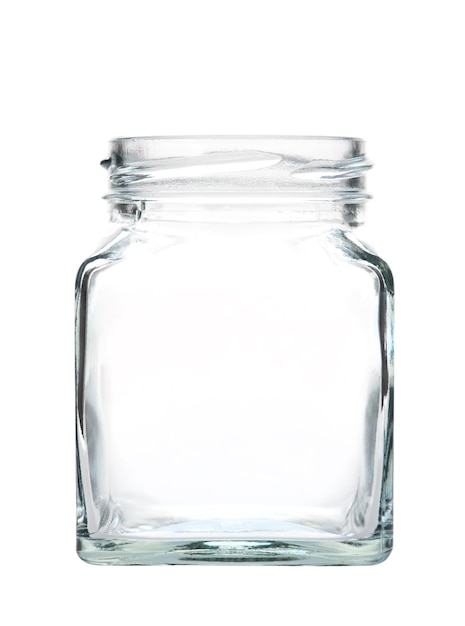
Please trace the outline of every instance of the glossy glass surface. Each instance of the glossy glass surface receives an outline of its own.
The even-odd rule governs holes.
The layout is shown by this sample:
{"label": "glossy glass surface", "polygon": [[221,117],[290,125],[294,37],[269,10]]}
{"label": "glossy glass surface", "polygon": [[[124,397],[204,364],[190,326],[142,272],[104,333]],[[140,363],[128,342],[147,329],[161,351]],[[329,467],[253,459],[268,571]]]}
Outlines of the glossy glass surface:
{"label": "glossy glass surface", "polygon": [[[216,152],[202,159],[209,162],[206,177],[223,177],[218,192],[198,192],[200,173],[182,193],[169,177],[173,191],[150,189],[145,201],[121,188],[121,161],[113,166],[118,186],[111,199],[115,230],[99,251],[85,262],[78,273],[77,292],[78,552],[88,562],[119,564],[198,563],[367,564],[385,560],[392,544],[391,444],[392,276],[386,264],[355,238],[353,224],[358,223],[364,201],[360,171],[356,172],[358,201],[334,200],[335,189],[311,183],[307,192],[280,186],[272,195],[247,189],[257,178],[256,170],[247,170],[238,189],[227,187],[225,172],[211,171]],[[156,162],[143,156],[151,177],[174,170],[173,162]],[[319,162],[319,175],[337,170]],[[140,186],[140,166],[133,179]],[[349,171],[339,158],[339,170]]]}

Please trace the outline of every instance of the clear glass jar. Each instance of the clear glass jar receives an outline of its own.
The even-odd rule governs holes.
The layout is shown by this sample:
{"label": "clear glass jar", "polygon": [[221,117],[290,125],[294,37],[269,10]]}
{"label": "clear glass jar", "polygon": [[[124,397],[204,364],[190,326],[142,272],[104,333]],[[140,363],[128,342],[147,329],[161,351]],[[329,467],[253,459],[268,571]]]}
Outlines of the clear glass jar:
{"label": "clear glass jar", "polygon": [[114,232],[79,269],[77,280],[77,370],[78,552],[85,561],[98,564],[186,564],[225,563],[345,565],[373,564],[386,559],[392,547],[392,275],[386,263],[355,237],[354,230],[362,221],[365,202],[364,175],[368,167],[361,139],[306,137],[205,137],[153,137],[118,139],[111,143],[111,158],[105,161],[111,180],[110,206]]}

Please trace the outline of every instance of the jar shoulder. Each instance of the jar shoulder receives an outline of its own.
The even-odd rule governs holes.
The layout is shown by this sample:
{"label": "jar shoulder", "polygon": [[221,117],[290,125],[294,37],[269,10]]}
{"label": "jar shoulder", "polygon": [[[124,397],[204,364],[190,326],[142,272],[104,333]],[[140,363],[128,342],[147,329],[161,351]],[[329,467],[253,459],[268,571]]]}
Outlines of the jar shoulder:
{"label": "jar shoulder", "polygon": [[131,243],[132,235],[131,231],[125,228],[121,228],[114,231],[100,242],[95,251],[83,260],[77,271],[75,285],[77,290],[81,289],[86,282],[90,274],[101,268],[106,267],[124,258],[126,251]]}
{"label": "jar shoulder", "polygon": [[356,234],[352,231],[337,230],[330,233],[327,238],[333,252],[338,259],[357,265],[364,269],[374,273],[390,295],[394,295],[394,280],[392,271],[388,263],[379,255],[375,251],[370,245],[358,238]]}
{"label": "jar shoulder", "polygon": [[[192,274],[211,272],[211,258],[214,258],[218,273],[230,278],[253,273],[254,269],[264,278],[271,273],[275,282],[282,273],[284,281],[296,280],[302,275],[325,273],[327,280],[341,281],[336,265],[342,269],[350,265],[357,274],[357,268],[375,275],[384,291],[392,295],[394,291],[393,275],[388,263],[352,231],[342,230],[332,230],[315,237],[302,238],[300,244],[298,238],[283,239],[284,243],[275,241],[255,243],[252,237],[212,237],[208,240],[202,239],[197,245],[192,238],[176,237],[169,233],[158,233],[148,236],[124,227],[112,233],[98,248],[95,252],[83,261],[77,273],[76,290],[86,288],[90,276],[101,270],[109,270],[113,267],[126,267],[126,261],[131,260],[131,265],[124,272],[125,279],[131,281],[131,276],[148,273],[152,271],[181,272],[186,279]],[[262,245],[258,256],[257,248]],[[330,266],[334,269],[327,273]],[[268,272],[261,270],[268,267]]]}

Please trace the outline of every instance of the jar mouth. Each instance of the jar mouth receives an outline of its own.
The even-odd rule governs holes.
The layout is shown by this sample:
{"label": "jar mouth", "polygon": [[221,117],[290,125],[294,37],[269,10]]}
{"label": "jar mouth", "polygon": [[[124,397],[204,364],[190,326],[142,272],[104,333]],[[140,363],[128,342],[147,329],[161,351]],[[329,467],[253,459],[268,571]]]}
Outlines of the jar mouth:
{"label": "jar mouth", "polygon": [[363,203],[370,197],[365,193],[364,174],[371,166],[365,156],[365,143],[362,139],[346,137],[278,135],[193,135],[189,136],[150,136],[117,138],[110,142],[111,156],[101,164],[108,169],[110,181],[110,194],[106,196],[112,203],[147,201],[170,197],[209,196],[288,196],[297,195],[308,203],[332,202],[353,205]]}
{"label": "jar mouth", "polygon": [[353,158],[364,154],[365,143],[363,139],[352,137],[288,135],[170,135],[165,136],[140,136],[115,138],[110,142],[111,158],[102,162],[105,166],[112,165],[112,157],[121,165],[127,165],[168,158],[196,156],[213,153],[232,153],[238,151],[258,151],[266,153],[292,154],[303,159],[320,159],[338,161]]}
{"label": "jar mouth", "polygon": [[279,141],[305,141],[326,142],[334,144],[334,142],[346,142],[350,143],[354,142],[365,143],[362,138],[346,136],[308,135],[264,134],[199,134],[197,135],[149,135],[118,137],[111,140],[111,143],[118,142],[149,142],[169,140],[170,141],[190,141],[194,142],[205,141],[223,142],[250,141],[270,141],[274,142]]}

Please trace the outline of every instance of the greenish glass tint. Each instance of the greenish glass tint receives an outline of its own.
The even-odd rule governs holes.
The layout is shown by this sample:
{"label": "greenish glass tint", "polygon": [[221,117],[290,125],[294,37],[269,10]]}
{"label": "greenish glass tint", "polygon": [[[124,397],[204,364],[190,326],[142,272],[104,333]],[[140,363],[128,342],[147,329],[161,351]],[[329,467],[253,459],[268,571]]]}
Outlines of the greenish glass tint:
{"label": "greenish glass tint", "polygon": [[356,237],[356,227],[362,222],[365,203],[364,175],[369,166],[361,139],[306,137],[149,137],[114,140],[106,166],[109,170],[111,231],[99,249],[80,266],[76,291],[76,382],[78,481],[78,554],[87,562],[97,564],[227,564],[364,565],[382,562],[392,549],[392,331],[393,279],[387,264]]}

